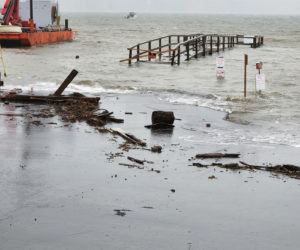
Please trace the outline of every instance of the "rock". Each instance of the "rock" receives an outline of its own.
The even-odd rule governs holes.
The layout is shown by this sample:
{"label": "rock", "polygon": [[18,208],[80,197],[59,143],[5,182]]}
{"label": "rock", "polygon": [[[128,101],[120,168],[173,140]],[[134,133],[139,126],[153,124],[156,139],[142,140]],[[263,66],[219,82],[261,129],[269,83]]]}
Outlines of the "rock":
{"label": "rock", "polygon": [[162,147],[160,146],[154,146],[151,148],[151,152],[157,153],[161,153],[162,151]]}

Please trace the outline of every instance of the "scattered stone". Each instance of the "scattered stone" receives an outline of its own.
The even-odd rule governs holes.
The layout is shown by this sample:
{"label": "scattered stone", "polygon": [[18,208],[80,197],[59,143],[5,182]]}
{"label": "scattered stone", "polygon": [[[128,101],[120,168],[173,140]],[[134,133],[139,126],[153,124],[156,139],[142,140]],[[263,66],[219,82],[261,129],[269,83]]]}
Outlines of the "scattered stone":
{"label": "scattered stone", "polygon": [[217,179],[213,174],[212,176],[208,177],[208,179]]}
{"label": "scattered stone", "polygon": [[117,215],[123,217],[126,215],[126,212],[131,212],[131,210],[123,209],[119,210],[121,209],[115,209],[114,212],[115,210],[115,215]]}
{"label": "scattered stone", "polygon": [[160,146],[155,146],[151,147],[151,152],[157,153],[161,153],[162,151],[162,147]]}
{"label": "scattered stone", "polygon": [[32,124],[37,125],[35,126],[39,126],[42,125],[41,121],[35,120],[37,121],[32,121]]}

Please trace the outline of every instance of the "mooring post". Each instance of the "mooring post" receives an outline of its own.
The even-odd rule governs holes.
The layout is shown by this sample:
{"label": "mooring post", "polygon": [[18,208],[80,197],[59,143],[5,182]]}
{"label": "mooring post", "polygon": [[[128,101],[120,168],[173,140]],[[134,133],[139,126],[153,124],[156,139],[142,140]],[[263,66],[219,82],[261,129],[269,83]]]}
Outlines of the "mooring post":
{"label": "mooring post", "polygon": [[228,35],[227,40],[228,48],[230,48],[230,40]]}
{"label": "mooring post", "polygon": [[264,42],[264,37],[261,37],[261,43],[263,46]]}
{"label": "mooring post", "polygon": [[177,42],[180,43],[180,36],[177,37]]}
{"label": "mooring post", "polygon": [[189,61],[190,57],[190,46],[189,41],[186,46],[187,56],[187,61]]}
{"label": "mooring post", "polygon": [[180,58],[181,54],[180,45],[178,48],[178,65],[180,65]]}
{"label": "mooring post", "polygon": [[222,48],[224,52],[225,50],[225,36],[223,36],[222,39]]}
{"label": "mooring post", "polygon": [[247,70],[248,60],[248,56],[249,55],[245,54],[244,61],[244,95],[245,99],[247,95]]}
{"label": "mooring post", "polygon": [[137,56],[137,62],[141,61],[140,60],[140,54],[139,56],[140,52],[140,45],[137,45],[137,53],[136,58]]}
{"label": "mooring post", "polygon": [[220,44],[220,38],[221,37],[217,36],[217,52],[219,52]]}
{"label": "mooring post", "polygon": [[234,41],[234,37],[233,36],[231,37],[232,43],[232,47],[234,47],[235,46]]}
{"label": "mooring post", "polygon": [[129,57],[128,64],[131,65],[132,54],[132,50],[130,47],[129,52]]}
{"label": "mooring post", "polygon": [[203,56],[206,56],[206,36],[203,36],[202,39],[202,45],[203,53],[202,51]]}

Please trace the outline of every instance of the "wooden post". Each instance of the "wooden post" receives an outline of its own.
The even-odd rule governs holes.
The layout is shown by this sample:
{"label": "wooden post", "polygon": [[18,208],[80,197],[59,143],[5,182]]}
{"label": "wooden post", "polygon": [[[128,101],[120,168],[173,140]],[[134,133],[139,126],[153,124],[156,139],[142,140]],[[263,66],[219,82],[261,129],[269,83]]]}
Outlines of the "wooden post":
{"label": "wooden post", "polygon": [[229,49],[230,47],[230,40],[228,35],[227,39],[227,43]]}
{"label": "wooden post", "polygon": [[171,66],[173,66],[175,63],[175,58],[176,52],[174,49],[171,62]]}
{"label": "wooden post", "polygon": [[254,37],[253,42],[253,48],[256,48],[257,47],[257,43],[256,45],[257,41],[256,42],[257,38],[258,37]]}
{"label": "wooden post", "polygon": [[161,60],[162,54],[161,55],[162,47],[161,49],[162,44],[162,40],[160,37],[159,42],[159,53],[160,51],[159,56],[159,60]]}
{"label": "wooden post", "polygon": [[76,76],[77,76],[78,72],[77,70],[72,70],[72,71],[69,75],[60,86],[54,94],[54,96],[60,96],[63,92],[73,80]]}
{"label": "wooden post", "polygon": [[190,57],[190,48],[189,41],[186,46],[187,56],[187,61],[189,61]]}
{"label": "wooden post", "polygon": [[177,42],[180,43],[180,36],[177,37]]}
{"label": "wooden post", "polygon": [[195,44],[195,54],[196,52],[195,57],[196,58],[198,58],[198,39],[196,39]]}
{"label": "wooden post", "polygon": [[139,56],[140,52],[140,45],[137,45],[137,62],[141,61],[140,60],[140,54]]}
{"label": "wooden post", "polygon": [[225,36],[223,36],[222,41],[223,45],[222,48],[224,52],[225,50]]}
{"label": "wooden post", "polygon": [[[34,28],[33,13],[33,0],[30,0],[30,32],[33,33],[34,32]],[[17,6],[16,7],[17,9]]]}
{"label": "wooden post", "polygon": [[205,56],[206,56],[206,36],[203,36],[202,39],[202,48],[203,50],[202,55]]}
{"label": "wooden post", "polygon": [[261,43],[263,46],[264,42],[264,37],[261,37]]}
{"label": "wooden post", "polygon": [[213,38],[214,37],[210,36],[210,50],[209,54],[212,55],[213,53]]}
{"label": "wooden post", "polygon": [[247,95],[247,70],[248,60],[248,56],[249,55],[245,54],[244,65],[244,95],[245,99]]}
{"label": "wooden post", "polygon": [[149,50],[148,54],[149,56],[148,57],[148,61],[151,61],[151,56],[150,58],[151,50],[151,40],[148,44],[148,52]]}
{"label": "wooden post", "polygon": [[171,41],[171,36],[169,36],[169,57],[171,57],[171,45],[172,39]]}
{"label": "wooden post", "polygon": [[178,65],[180,65],[180,55],[181,57],[180,45],[178,48]]}
{"label": "wooden post", "polygon": [[128,64],[131,65],[132,51],[132,49],[129,49],[129,57]]}
{"label": "wooden post", "polygon": [[217,52],[219,52],[220,44],[220,37],[218,35],[217,40]]}

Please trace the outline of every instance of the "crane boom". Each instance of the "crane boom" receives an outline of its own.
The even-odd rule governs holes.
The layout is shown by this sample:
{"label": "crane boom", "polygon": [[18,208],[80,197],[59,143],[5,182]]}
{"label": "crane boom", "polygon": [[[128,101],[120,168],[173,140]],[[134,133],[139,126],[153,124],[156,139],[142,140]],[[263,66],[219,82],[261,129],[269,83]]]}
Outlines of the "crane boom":
{"label": "crane boom", "polygon": [[4,7],[1,14],[3,15],[2,25],[8,25],[11,21],[11,24],[16,24],[20,21],[19,12],[19,0],[6,0]]}

